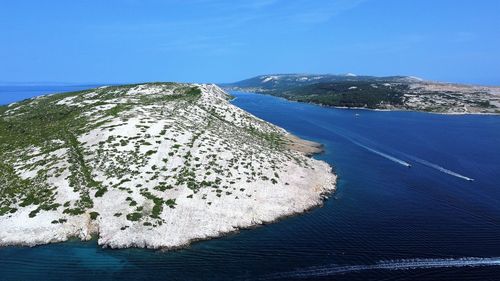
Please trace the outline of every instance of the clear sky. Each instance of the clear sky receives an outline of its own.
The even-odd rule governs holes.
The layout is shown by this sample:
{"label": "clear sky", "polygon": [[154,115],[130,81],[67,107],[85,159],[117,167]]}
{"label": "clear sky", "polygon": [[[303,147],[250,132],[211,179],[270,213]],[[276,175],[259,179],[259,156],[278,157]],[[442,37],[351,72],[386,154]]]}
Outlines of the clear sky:
{"label": "clear sky", "polygon": [[500,1],[496,0],[247,0],[74,0],[17,0],[1,2],[0,10],[0,82],[96,82],[100,83],[154,81],[232,82],[261,74],[278,73],[351,73],[371,75],[413,75],[434,80],[500,85]]}

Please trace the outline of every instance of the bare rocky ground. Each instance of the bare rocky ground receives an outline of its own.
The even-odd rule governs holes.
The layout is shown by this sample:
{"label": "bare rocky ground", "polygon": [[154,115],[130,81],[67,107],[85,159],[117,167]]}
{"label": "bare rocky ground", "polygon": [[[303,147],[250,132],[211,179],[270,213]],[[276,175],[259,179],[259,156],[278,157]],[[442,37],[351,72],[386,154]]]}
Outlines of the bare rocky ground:
{"label": "bare rocky ground", "polygon": [[500,87],[494,87],[476,86],[456,84],[423,81],[418,83],[413,83],[409,85],[409,90],[404,93],[404,103],[408,109],[417,110],[423,110],[434,112],[456,114],[481,113],[500,114]]}

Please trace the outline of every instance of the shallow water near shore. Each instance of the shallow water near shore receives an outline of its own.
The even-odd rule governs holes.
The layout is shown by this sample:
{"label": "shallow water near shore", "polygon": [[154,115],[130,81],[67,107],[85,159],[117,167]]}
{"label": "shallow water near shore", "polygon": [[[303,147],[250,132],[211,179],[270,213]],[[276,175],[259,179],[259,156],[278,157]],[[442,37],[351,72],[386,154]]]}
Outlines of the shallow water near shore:
{"label": "shallow water near shore", "polygon": [[[73,241],[30,248],[14,247],[0,248],[0,280],[105,280],[109,279],[146,280],[277,280],[497,280],[500,275],[500,175],[500,116],[479,116],[475,115],[455,116],[408,112],[386,112],[362,110],[335,109],[288,101],[270,96],[232,92],[236,98],[232,103],[303,138],[324,144],[325,151],[315,157],[331,164],[339,176],[337,190],[324,205],[305,214],[214,240],[198,242],[186,249],[169,252],[135,249],[113,250],[99,248],[95,240],[87,242]],[[36,95],[58,90],[42,88],[33,90]],[[5,104],[2,91],[0,87],[0,104]]]}

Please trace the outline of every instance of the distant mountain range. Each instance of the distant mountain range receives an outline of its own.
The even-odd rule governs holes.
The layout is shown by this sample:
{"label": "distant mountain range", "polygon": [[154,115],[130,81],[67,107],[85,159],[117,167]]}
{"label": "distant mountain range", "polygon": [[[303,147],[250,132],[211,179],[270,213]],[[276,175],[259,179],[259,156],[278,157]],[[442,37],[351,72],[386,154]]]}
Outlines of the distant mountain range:
{"label": "distant mountain range", "polygon": [[385,77],[367,76],[358,76],[351,73],[341,75],[323,74],[281,74],[263,75],[233,83],[221,84],[226,89],[269,94],[286,98],[292,100],[339,107],[423,111],[441,113],[481,113],[500,114],[500,87],[477,86],[429,81],[414,76],[389,76]]}

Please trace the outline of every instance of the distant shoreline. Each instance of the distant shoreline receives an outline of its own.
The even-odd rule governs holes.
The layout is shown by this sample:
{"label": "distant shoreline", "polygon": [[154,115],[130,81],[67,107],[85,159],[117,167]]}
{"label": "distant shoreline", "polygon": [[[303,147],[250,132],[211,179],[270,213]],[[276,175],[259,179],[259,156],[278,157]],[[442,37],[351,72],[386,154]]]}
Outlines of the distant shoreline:
{"label": "distant shoreline", "polygon": [[320,103],[312,102],[299,101],[291,99],[287,99],[286,97],[274,95],[264,92],[258,92],[250,90],[242,89],[236,89],[229,87],[228,89],[227,87],[223,90],[230,91],[237,91],[246,93],[250,94],[254,94],[270,96],[292,102],[307,104],[329,108],[351,110],[362,110],[366,111],[387,112],[411,112],[432,114],[445,115],[454,115],[458,116],[471,115],[481,115],[496,116],[500,116],[500,113],[488,112],[439,112],[431,111],[417,110],[398,108],[391,109],[381,108],[354,107],[340,106],[336,106],[324,104]]}

